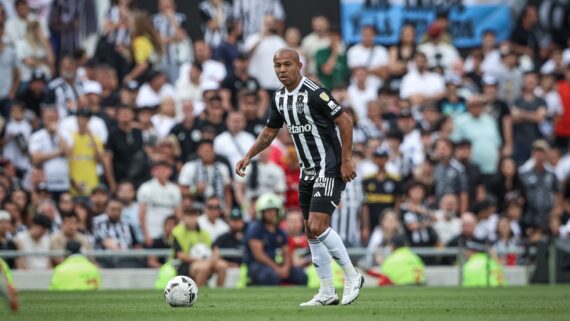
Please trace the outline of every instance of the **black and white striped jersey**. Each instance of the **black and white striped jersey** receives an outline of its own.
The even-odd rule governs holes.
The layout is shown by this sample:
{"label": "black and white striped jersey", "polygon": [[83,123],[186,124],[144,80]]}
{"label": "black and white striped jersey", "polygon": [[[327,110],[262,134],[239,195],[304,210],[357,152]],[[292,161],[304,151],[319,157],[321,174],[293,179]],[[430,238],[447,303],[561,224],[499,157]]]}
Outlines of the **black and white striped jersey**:
{"label": "black and white striped jersey", "polygon": [[294,142],[301,167],[301,179],[308,180],[313,180],[317,177],[340,177],[341,153],[341,145],[336,130],[335,118],[343,112],[342,108],[327,90],[304,76],[298,86],[290,93],[284,86],[273,94],[268,120],[266,126],[272,128],[281,128],[285,122]]}

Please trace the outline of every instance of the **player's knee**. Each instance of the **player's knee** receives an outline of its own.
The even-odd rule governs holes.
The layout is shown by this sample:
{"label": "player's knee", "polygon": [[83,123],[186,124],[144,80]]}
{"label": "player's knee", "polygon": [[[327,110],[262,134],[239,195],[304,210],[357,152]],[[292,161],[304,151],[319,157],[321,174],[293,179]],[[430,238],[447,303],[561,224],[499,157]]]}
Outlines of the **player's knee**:
{"label": "player's knee", "polygon": [[328,227],[328,223],[324,221],[319,219],[315,219],[314,217],[310,217],[309,220],[309,224],[308,222],[310,233],[312,233],[314,237],[318,236],[325,232]]}

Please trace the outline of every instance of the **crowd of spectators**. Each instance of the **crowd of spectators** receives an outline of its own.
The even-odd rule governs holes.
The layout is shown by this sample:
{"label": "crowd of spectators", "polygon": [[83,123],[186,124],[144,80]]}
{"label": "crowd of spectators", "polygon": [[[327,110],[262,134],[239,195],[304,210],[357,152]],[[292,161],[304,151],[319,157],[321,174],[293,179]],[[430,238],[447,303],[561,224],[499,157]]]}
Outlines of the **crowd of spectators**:
{"label": "crowd of spectators", "polygon": [[[312,16],[312,32],[303,37],[297,27],[287,25],[281,1],[243,1],[203,0],[200,5],[203,39],[190,39],[184,26],[190,23],[172,0],[158,0],[158,13],[151,16],[138,10],[133,0],[111,1],[95,52],[89,55],[71,35],[72,22],[55,19],[39,20],[25,0],[16,0],[11,14],[0,6],[0,126],[1,134],[0,187],[0,250],[39,251],[64,249],[67,240],[77,240],[84,249],[106,249],[120,251],[141,248],[172,248],[172,230],[185,224],[199,230],[215,248],[242,248],[245,228],[256,220],[255,199],[267,191],[282,196],[286,210],[281,227],[288,232],[290,249],[306,248],[298,200],[299,163],[288,130],[281,130],[275,142],[252,163],[244,179],[234,174],[234,165],[252,145],[264,124],[272,92],[281,86],[273,71],[272,53],[285,45],[300,51],[304,75],[328,88],[354,120],[354,156],[357,166],[358,179],[348,184],[331,224],[349,246],[369,248],[366,265],[378,264],[374,250],[389,245],[394,236],[403,232],[412,246],[436,247],[461,245],[471,238],[485,239],[503,255],[504,262],[514,264],[525,258],[509,254],[513,249],[549,238],[570,238],[570,155],[567,150],[570,136],[570,48],[552,43],[539,46],[533,32],[537,25],[537,9],[528,5],[508,40],[498,43],[493,30],[484,31],[481,47],[461,52],[453,46],[446,16],[441,14],[424,35],[417,35],[413,24],[402,27],[397,45],[378,44],[374,26],[363,26],[358,44],[343,43],[338,26],[331,26],[326,16]],[[102,267],[147,266],[158,269],[165,259],[150,257],[144,260],[119,258],[97,260]],[[63,259],[28,256],[7,262],[18,269],[49,269]],[[310,261],[294,256],[294,266],[307,265]],[[174,247],[178,252],[188,246],[178,243]],[[207,268],[222,270],[216,263]],[[229,265],[241,262],[231,257]],[[65,0],[53,4],[65,7]]]}

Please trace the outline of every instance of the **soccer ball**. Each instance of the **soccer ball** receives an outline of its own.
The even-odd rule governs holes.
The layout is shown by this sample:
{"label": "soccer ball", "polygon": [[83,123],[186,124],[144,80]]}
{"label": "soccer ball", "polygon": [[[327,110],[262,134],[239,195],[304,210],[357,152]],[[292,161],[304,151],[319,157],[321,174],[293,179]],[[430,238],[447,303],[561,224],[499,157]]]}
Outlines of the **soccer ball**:
{"label": "soccer ball", "polygon": [[166,302],[172,307],[190,307],[196,302],[198,295],[198,288],[194,280],[189,277],[185,276],[176,276],[167,283],[164,289],[164,294]]}
{"label": "soccer ball", "polygon": [[206,245],[202,243],[199,243],[193,246],[192,246],[189,253],[191,257],[199,259],[207,259],[211,257],[212,256],[212,252],[210,248]]}

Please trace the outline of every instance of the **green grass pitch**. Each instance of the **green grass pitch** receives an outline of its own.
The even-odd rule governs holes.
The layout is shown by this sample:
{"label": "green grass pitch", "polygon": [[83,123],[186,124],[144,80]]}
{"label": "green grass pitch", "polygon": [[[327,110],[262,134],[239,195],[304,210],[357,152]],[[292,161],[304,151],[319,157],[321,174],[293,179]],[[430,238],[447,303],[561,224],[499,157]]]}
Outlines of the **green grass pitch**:
{"label": "green grass pitch", "polygon": [[531,286],[494,289],[427,288],[364,288],[359,299],[352,306],[341,306],[298,309],[299,303],[310,298],[315,292],[305,288],[249,288],[244,290],[214,289],[202,289],[197,302],[193,308],[171,308],[165,302],[160,291],[101,291],[89,293],[70,292],[66,293],[57,293],[42,291],[27,291],[20,293],[21,309],[18,314],[9,313],[5,306],[0,306],[0,321],[23,320],[29,321],[114,320],[136,321],[155,320],[215,320],[278,321],[282,320],[305,321],[409,320],[449,320],[458,321],[475,320],[479,321],[500,320],[570,320],[570,286]]}

